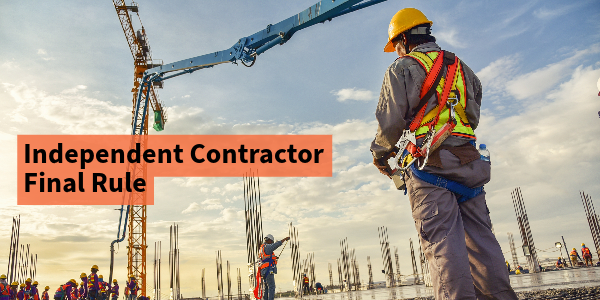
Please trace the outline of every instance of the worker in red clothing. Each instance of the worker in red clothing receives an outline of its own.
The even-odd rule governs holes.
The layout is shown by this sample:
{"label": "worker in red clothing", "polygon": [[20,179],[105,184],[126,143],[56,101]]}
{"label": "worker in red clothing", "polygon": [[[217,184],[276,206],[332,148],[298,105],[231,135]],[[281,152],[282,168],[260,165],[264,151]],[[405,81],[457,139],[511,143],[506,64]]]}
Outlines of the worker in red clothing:
{"label": "worker in red clothing", "polygon": [[130,279],[126,282],[125,295],[127,300],[137,300],[137,293],[139,289],[139,287],[136,280],[134,275],[130,273],[129,278]]}
{"label": "worker in red clothing", "polygon": [[112,295],[111,300],[117,300],[119,296],[119,287],[117,279],[113,279],[112,286],[109,286],[109,291],[110,291],[109,295]]}
{"label": "worker in red clothing", "polygon": [[576,248],[572,248],[572,250],[569,254],[572,263],[574,267],[579,265],[578,262],[580,258],[580,257],[577,251],[576,252]]}
{"label": "worker in red clothing", "polygon": [[107,298],[107,284],[108,283],[104,282],[102,274],[98,276],[99,282],[99,299],[102,300],[106,300]]}
{"label": "worker in red clothing", "polygon": [[81,273],[80,276],[81,283],[81,287],[79,290],[79,295],[80,299],[86,299],[88,294],[88,278],[86,274],[85,273]]}
{"label": "worker in red clothing", "polygon": [[99,289],[100,291],[99,280],[98,275],[96,274],[98,271],[98,266],[94,264],[91,268],[91,272],[89,276],[88,277],[88,299],[91,300],[99,300]]}
{"label": "worker in red clothing", "polygon": [[25,300],[30,300],[28,299],[32,298],[31,296],[31,288],[32,280],[31,278],[27,278],[25,284],[24,290],[24,294]]}
{"label": "worker in red clothing", "polygon": [[582,248],[581,250],[582,252],[583,260],[585,261],[586,267],[589,266],[593,266],[592,257],[592,255],[588,247],[586,247],[584,243],[581,244]]}
{"label": "worker in red clothing", "polygon": [[1,274],[3,275],[0,275],[0,300],[9,300],[10,298],[10,286],[8,282],[7,281],[7,277],[5,274]]}
{"label": "worker in red clothing", "polygon": [[303,281],[303,292],[304,294],[308,294],[310,291],[309,279],[306,274],[304,274]]}
{"label": "worker in red clothing", "polygon": [[49,286],[46,286],[44,292],[42,293],[41,300],[49,300],[49,296],[48,291],[50,288]]}

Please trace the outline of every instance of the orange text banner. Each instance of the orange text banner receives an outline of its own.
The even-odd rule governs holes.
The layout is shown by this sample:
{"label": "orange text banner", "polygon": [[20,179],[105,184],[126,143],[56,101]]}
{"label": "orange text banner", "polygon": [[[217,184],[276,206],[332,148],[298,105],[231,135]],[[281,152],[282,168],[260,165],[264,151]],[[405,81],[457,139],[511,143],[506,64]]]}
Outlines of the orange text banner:
{"label": "orange text banner", "polygon": [[257,170],[261,177],[332,177],[332,135],[170,135],[148,136],[110,135],[18,135],[18,205],[116,205],[127,204],[131,193],[146,193],[146,205],[153,205],[154,177],[240,177],[251,169]]}

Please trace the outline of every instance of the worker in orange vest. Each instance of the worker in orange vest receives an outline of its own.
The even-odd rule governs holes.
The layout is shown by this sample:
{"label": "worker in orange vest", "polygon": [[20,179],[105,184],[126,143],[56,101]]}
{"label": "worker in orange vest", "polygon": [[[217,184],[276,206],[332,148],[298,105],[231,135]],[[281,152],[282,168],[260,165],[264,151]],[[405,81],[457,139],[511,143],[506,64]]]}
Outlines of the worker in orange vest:
{"label": "worker in orange vest", "polygon": [[71,279],[66,283],[60,286],[59,287],[56,291],[54,297],[55,300],[77,300],[71,298],[71,292],[74,287],[75,289],[77,285],[75,280]]}
{"label": "worker in orange vest", "polygon": [[37,287],[39,283],[36,281],[35,280],[32,284],[30,291],[30,298],[33,300],[40,300],[38,288]]}
{"label": "worker in orange vest", "polygon": [[50,288],[49,286],[46,286],[44,292],[43,292],[41,297],[42,299],[40,300],[49,300],[49,296],[48,291]]}
{"label": "worker in orange vest", "polygon": [[129,275],[130,280],[126,281],[125,294],[127,300],[136,300],[137,298],[137,293],[139,289],[139,287],[135,277],[133,273]]}
{"label": "worker in orange vest", "polygon": [[89,274],[87,283],[88,285],[88,296],[89,300],[100,300],[99,295],[100,297],[99,292],[100,288],[98,275],[97,274],[98,270],[99,270],[97,265],[93,265],[91,268],[91,273]]}
{"label": "worker in orange vest", "polygon": [[[268,300],[273,300],[275,295],[275,283],[274,274],[277,274],[277,257],[274,252],[274,251],[283,244],[281,243],[289,240],[289,236],[283,239],[275,242],[273,235],[269,234],[264,238],[264,242],[261,246],[259,252],[259,257],[262,262],[261,266],[259,267],[257,279],[259,281],[263,280],[265,283],[265,289],[263,299]],[[256,297],[256,291],[255,294]]]}
{"label": "worker in orange vest", "polygon": [[585,261],[586,267],[591,265],[592,266],[593,266],[592,255],[588,247],[586,247],[584,243],[581,244],[582,248],[581,250],[582,252],[583,260]]}
{"label": "worker in orange vest", "polygon": [[24,294],[25,300],[30,300],[28,299],[32,298],[31,293],[31,288],[32,280],[31,278],[27,278],[25,284],[24,290]]}
{"label": "worker in orange vest", "polygon": [[576,248],[572,248],[572,250],[569,254],[571,261],[574,267],[579,265],[578,263],[579,259],[581,259],[577,251],[576,252]]}
{"label": "worker in orange vest", "polygon": [[310,291],[309,279],[305,273],[303,276],[303,288],[304,294],[308,294]]}

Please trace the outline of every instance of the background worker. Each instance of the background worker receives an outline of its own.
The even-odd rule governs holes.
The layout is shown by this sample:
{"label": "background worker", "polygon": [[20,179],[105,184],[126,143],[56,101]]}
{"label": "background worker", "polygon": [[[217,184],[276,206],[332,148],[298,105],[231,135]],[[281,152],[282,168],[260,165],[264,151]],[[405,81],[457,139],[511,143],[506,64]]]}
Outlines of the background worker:
{"label": "background worker", "polygon": [[[480,81],[472,70],[448,51],[442,52],[431,32],[431,23],[421,11],[413,8],[399,10],[393,17],[388,28],[388,42],[384,48],[384,52],[396,52],[400,57],[386,70],[376,111],[379,126],[374,140],[371,145],[374,163],[382,174],[391,176],[391,169],[387,160],[403,149],[395,149],[396,144],[404,133],[404,129],[411,128],[406,137],[415,141],[419,148],[432,127],[436,130],[451,124],[448,117],[451,113],[448,106],[453,105],[455,127],[437,150],[430,153],[426,165],[422,171],[406,170],[405,180],[416,228],[421,241],[421,247],[428,260],[436,299],[518,299],[511,287],[502,251],[491,229],[491,222],[482,186],[490,180],[490,162],[482,160],[476,148],[474,130],[479,122],[482,88]],[[459,204],[457,194],[446,186],[441,186],[442,181],[460,185],[477,192],[475,196]],[[438,72],[431,72],[434,62],[445,62],[445,66]],[[434,178],[438,185],[426,182],[424,177]],[[424,164],[424,157],[417,160],[418,165]],[[439,100],[442,107],[437,110]],[[415,158],[419,154],[413,151]],[[436,93],[437,88],[443,93]],[[441,74],[443,80],[436,75]]]}
{"label": "background worker", "polygon": [[48,292],[50,288],[49,286],[46,286],[44,291],[41,296],[41,300],[49,300],[49,294]]}
{"label": "background worker", "polygon": [[87,291],[88,299],[91,300],[100,300],[99,297],[99,292],[100,288],[99,283],[99,279],[97,274],[98,270],[99,270],[97,265],[93,265],[91,268],[91,272],[89,276],[88,277],[87,283],[88,287]]}
{"label": "background worker", "polygon": [[17,289],[19,285],[18,282],[15,281],[11,283],[10,298],[10,300],[15,300],[17,299],[17,295],[18,293]]}
{"label": "background worker", "polygon": [[33,300],[40,300],[38,288],[38,284],[40,284],[36,281],[35,280],[32,284],[32,286],[30,292],[30,298]]}
{"label": "background worker", "polygon": [[5,274],[1,274],[3,275],[0,275],[0,300],[9,300],[10,298],[10,286],[8,282],[7,281],[7,277]]}
{"label": "background worker", "polygon": [[593,266],[592,255],[588,247],[587,248],[583,242],[581,245],[582,247],[581,252],[582,250],[583,261],[584,259],[586,267],[589,266]]}
{"label": "background worker", "polygon": [[25,294],[25,300],[29,300],[31,297],[32,299],[31,294],[32,280],[31,278],[27,278],[25,282],[24,292]]}
{"label": "background worker", "polygon": [[83,291],[81,287],[80,287],[79,291],[79,295],[81,299],[86,299],[88,294],[88,278],[86,274],[85,273],[81,273],[80,275],[81,285],[83,287]]}
{"label": "background worker", "polygon": [[103,275],[99,275],[98,277],[99,293],[99,299],[102,300],[106,300],[107,298],[107,284],[103,279]]}
{"label": "background worker", "polygon": [[112,286],[110,286],[110,290],[111,300],[117,300],[119,296],[119,287],[117,279],[113,279]]}
{"label": "background worker", "polygon": [[305,273],[303,276],[303,288],[304,294],[308,294],[310,291],[309,283],[309,279]]}
{"label": "background worker", "polygon": [[569,254],[571,261],[574,267],[575,266],[579,266],[579,262],[578,264],[579,259],[581,259],[576,249],[577,248],[572,248],[572,250]]}
{"label": "background worker", "polygon": [[71,295],[72,289],[77,287],[76,280],[72,279],[67,282],[59,287],[56,291],[54,297],[55,300],[65,300],[63,299],[72,300],[76,300],[71,298]]}
{"label": "background worker", "polygon": [[564,263],[561,257],[558,257],[556,264],[556,267],[560,269],[560,268],[564,268]]}
{"label": "background worker", "polygon": [[126,281],[125,295],[127,300],[136,300],[137,298],[137,293],[139,289],[135,276],[132,274],[129,275],[129,279],[130,280]]}
{"label": "background worker", "polygon": [[26,295],[25,290],[26,284],[22,283],[21,285],[20,283],[20,288],[17,294],[17,300],[26,300]]}
{"label": "background worker", "polygon": [[268,300],[273,300],[275,295],[275,283],[274,274],[277,274],[277,258],[274,252],[276,249],[282,245],[282,242],[289,240],[289,236],[279,241],[275,242],[273,235],[269,234],[264,238],[264,242],[261,246],[259,252],[259,257],[263,263],[260,268],[260,274],[266,284],[263,299]]}

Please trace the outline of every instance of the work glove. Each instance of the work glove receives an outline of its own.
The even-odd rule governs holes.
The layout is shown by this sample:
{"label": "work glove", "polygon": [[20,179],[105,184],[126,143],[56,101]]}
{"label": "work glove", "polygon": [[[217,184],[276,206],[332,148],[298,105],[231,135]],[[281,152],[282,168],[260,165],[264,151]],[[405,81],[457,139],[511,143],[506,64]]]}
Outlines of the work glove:
{"label": "work glove", "polygon": [[378,168],[379,172],[391,178],[392,171],[390,166],[388,162],[388,159],[396,156],[396,152],[390,152],[383,156],[382,158],[378,159],[374,157],[373,160],[373,164]]}

